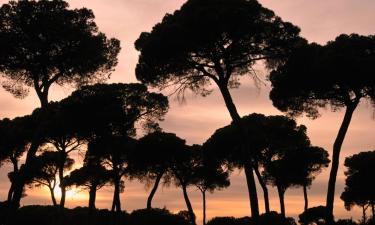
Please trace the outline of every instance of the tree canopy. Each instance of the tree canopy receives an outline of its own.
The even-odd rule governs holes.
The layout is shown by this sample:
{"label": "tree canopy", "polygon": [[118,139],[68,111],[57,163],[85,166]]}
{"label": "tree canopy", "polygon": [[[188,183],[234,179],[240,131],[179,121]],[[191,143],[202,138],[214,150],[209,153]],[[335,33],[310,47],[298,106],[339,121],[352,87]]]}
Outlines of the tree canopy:
{"label": "tree canopy", "polygon": [[3,84],[4,88],[17,96],[24,96],[26,88],[33,87],[36,91],[44,107],[48,102],[48,92],[51,85],[55,83],[59,85],[74,84],[80,85],[89,82],[93,82],[105,79],[108,74],[117,63],[117,55],[120,49],[119,41],[115,39],[109,39],[102,33],[98,31],[98,27],[94,21],[94,15],[92,11],[86,8],[78,9],[69,9],[69,4],[61,0],[49,1],[43,0],[41,1],[11,1],[0,8],[0,43],[2,51],[0,55],[0,70],[7,81]]}
{"label": "tree canopy", "polygon": [[375,171],[375,151],[370,151],[368,152],[362,152],[358,154],[353,155],[345,159],[345,166],[347,167],[347,171],[345,172],[346,178],[344,191],[341,195],[341,199],[344,201],[346,210],[350,210],[354,205],[357,205],[363,207],[371,206],[373,215],[374,218],[375,196],[375,183],[372,177]]}
{"label": "tree canopy", "polygon": [[172,14],[167,14],[162,21],[154,26],[151,32],[143,32],[134,45],[141,53],[136,70],[137,79],[145,83],[158,86],[162,86],[172,82],[179,86],[181,91],[189,89],[204,95],[209,93],[207,86],[213,81],[222,86],[238,87],[239,83],[238,76],[252,74],[252,67],[258,60],[265,60],[270,67],[276,65],[298,38],[299,29],[290,23],[284,22],[270,10],[263,7],[256,1],[238,0],[210,0],[206,1],[190,0]]}

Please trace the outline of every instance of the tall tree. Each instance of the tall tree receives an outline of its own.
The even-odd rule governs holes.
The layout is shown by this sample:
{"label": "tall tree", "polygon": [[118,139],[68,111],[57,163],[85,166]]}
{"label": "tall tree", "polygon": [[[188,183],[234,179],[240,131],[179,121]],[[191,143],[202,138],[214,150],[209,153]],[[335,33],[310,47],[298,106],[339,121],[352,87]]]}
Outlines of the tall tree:
{"label": "tall tree", "polygon": [[[231,117],[238,130],[239,136],[243,136],[244,149],[249,147],[246,141],[247,131],[241,124],[240,116],[233,102],[229,89],[238,87],[240,83],[240,77],[244,75],[251,75],[255,76],[253,66],[259,61],[264,61],[271,69],[280,62],[293,44],[298,40],[299,29],[290,23],[284,22],[270,10],[263,7],[255,0],[209,0],[205,1],[195,0],[189,0],[181,8],[172,14],[168,14],[163,18],[162,22],[155,25],[151,32],[143,32],[135,44],[140,53],[139,61],[136,70],[137,79],[146,84],[163,88],[172,85],[176,86],[175,91],[183,96],[184,92],[189,89],[204,96],[211,93],[210,85],[212,82],[219,88]],[[245,168],[252,214],[255,219],[259,216],[259,210],[255,182],[251,162],[248,162]]]}
{"label": "tall tree", "polygon": [[337,111],[341,109],[345,109],[345,114],[333,146],[332,162],[327,194],[327,199],[326,203],[328,219],[333,221],[333,209],[335,193],[335,187],[341,149],[354,112],[361,100],[369,100],[374,103],[375,79],[373,75],[375,71],[373,64],[375,57],[375,36],[362,36],[355,34],[350,35],[340,35],[333,41],[328,42],[325,46],[320,46],[316,44],[311,44],[302,46],[293,53],[285,64],[281,65],[271,73],[270,78],[272,85],[270,97],[275,107],[282,111],[296,116],[305,113],[310,117],[315,118],[319,117],[319,108],[330,106],[333,111]]}
{"label": "tall tree", "polygon": [[[101,81],[106,79],[117,63],[117,56],[120,50],[119,41],[115,39],[108,39],[103,33],[99,32],[94,20],[94,15],[92,11],[86,8],[78,9],[70,9],[67,2],[61,0],[49,1],[45,0],[33,1],[11,1],[7,4],[2,5],[0,9],[0,36],[1,40],[0,67],[1,76],[5,79],[2,86],[17,97],[24,97],[31,86],[35,90],[40,101],[43,110],[43,114],[47,114],[49,89],[54,83],[61,86],[68,85],[80,85],[85,83]],[[14,191],[12,202],[13,208],[19,208],[22,191],[25,184],[27,171],[32,167],[36,152],[40,144],[43,132],[43,121],[46,116],[40,116],[37,128],[28,151],[25,166],[21,169],[19,178]]]}
{"label": "tall tree", "polygon": [[159,186],[160,182],[169,183],[171,179],[171,175],[170,171],[173,161],[175,153],[176,155],[185,148],[185,140],[181,139],[172,133],[158,132],[153,132],[139,139],[137,143],[135,154],[133,156],[132,165],[134,172],[141,181],[145,181],[147,183],[153,182],[154,183],[151,190],[147,200],[147,209],[152,209],[152,200]]}
{"label": "tall tree", "polygon": [[346,184],[344,191],[341,195],[341,199],[344,201],[346,210],[349,210],[355,205],[361,206],[363,210],[363,218],[365,223],[365,212],[368,206],[370,206],[372,213],[372,217],[375,218],[375,183],[372,178],[375,171],[375,151],[371,151],[367,152],[362,152],[358,154],[345,158],[345,166],[347,167],[347,171],[345,172],[346,178],[345,184]]}
{"label": "tall tree", "polygon": [[[57,177],[60,165],[60,154],[57,152],[45,151],[41,156],[37,156],[32,173],[29,175],[27,183],[32,187],[43,187],[43,186],[47,187],[50,192],[52,202],[54,206],[58,205],[55,195],[55,190],[57,183]],[[64,164],[64,170],[68,170],[72,168],[74,161],[73,159],[67,158]]]}

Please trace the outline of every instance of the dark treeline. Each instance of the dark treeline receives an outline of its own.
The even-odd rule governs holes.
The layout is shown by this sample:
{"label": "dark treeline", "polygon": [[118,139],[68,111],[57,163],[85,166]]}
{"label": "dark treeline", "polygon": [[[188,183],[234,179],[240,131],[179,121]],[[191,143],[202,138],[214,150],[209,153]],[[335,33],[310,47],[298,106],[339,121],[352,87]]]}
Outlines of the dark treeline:
{"label": "dark treeline", "polygon": [[[336,181],[341,149],[353,115],[361,101],[368,101],[372,107],[375,102],[375,37],[355,34],[340,36],[324,45],[310,43],[301,36],[299,27],[281,19],[272,10],[265,8],[255,0],[188,0],[179,10],[167,15],[148,32],[141,33],[134,46],[140,53],[135,73],[140,83],[106,83],[117,64],[120,47],[120,40],[107,38],[96,25],[93,12],[88,9],[70,9],[68,3],[62,0],[12,1],[0,7],[0,69],[3,88],[19,98],[26,97],[30,89],[35,90],[41,105],[29,115],[0,119],[0,165],[11,163],[12,171],[8,174],[10,185],[7,197],[0,205],[0,224],[147,224],[196,225],[196,215],[187,190],[192,187],[202,194],[203,225],[296,224],[288,215],[285,194],[289,188],[300,188],[304,208],[299,217],[299,224],[357,224],[350,220],[335,220],[333,212]],[[159,125],[169,110],[168,98],[160,93],[150,92],[149,88],[162,88],[173,87],[173,92],[182,100],[187,90],[207,97],[216,87],[220,93],[232,121],[229,125],[218,129],[201,145],[188,145],[183,138],[163,130]],[[375,190],[373,178],[375,161],[375,152],[363,152],[346,158],[346,187],[341,197],[347,210],[357,205],[363,209],[362,224],[372,224],[375,216]],[[249,76],[257,82],[260,80],[253,67],[259,63],[264,63],[272,86],[270,97],[275,107],[287,116],[270,116],[254,113],[241,117],[231,96],[230,89],[239,88],[242,77]],[[235,170],[244,170],[251,214],[246,218],[217,217],[206,222],[207,194],[230,186],[230,174]],[[296,116],[306,115],[314,119],[320,117],[319,109],[328,107],[334,111],[344,110],[345,114],[333,146],[331,160],[328,151],[312,144],[307,134],[307,127],[296,123]],[[144,208],[129,214],[123,211],[125,202],[121,202],[120,194],[126,192],[127,182],[133,178],[151,187]],[[173,215],[166,209],[152,208],[152,201],[159,187],[173,185],[181,190],[181,197],[186,205],[186,210]],[[316,207],[309,207],[308,191],[317,175],[331,164],[326,203]],[[49,189],[52,206],[27,206],[20,208],[21,199],[27,195],[27,188],[43,187]],[[66,209],[66,192],[74,187],[87,191],[88,201],[86,208]],[[114,188],[111,210],[96,209],[96,192],[105,186]],[[59,101],[49,102],[50,87],[54,85],[74,88],[73,93]],[[278,209],[270,208],[269,187],[276,187],[280,205]],[[77,151],[85,153],[82,166],[76,169],[72,154]],[[260,184],[264,201],[264,214],[260,213],[256,183]],[[61,189],[60,200],[55,197],[55,189]],[[371,209],[371,218],[366,214]]]}

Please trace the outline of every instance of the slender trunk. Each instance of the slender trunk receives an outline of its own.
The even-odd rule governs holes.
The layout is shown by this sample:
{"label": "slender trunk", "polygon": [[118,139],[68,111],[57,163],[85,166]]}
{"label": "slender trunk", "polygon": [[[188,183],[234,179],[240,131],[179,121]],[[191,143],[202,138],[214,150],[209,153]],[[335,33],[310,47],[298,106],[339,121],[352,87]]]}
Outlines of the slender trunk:
{"label": "slender trunk", "polygon": [[[233,122],[239,131],[244,143],[244,145],[241,153],[243,158],[246,162],[245,165],[250,163],[248,151],[250,149],[250,144],[248,140],[248,132],[246,128],[242,124],[241,118],[233,102],[233,100],[226,84],[223,85],[219,83],[218,84],[225,103]],[[257,193],[254,176],[252,171],[252,167],[246,168],[246,165],[245,166],[245,171],[248,187],[250,202],[251,214],[254,220],[257,220],[259,217],[259,209]]]}
{"label": "slender trunk", "polygon": [[186,185],[182,184],[181,184],[183,192],[184,199],[189,213],[190,220],[192,225],[196,225],[196,218],[190,201],[187,193],[187,189]]}
{"label": "slender trunk", "polygon": [[89,193],[89,206],[88,204],[89,211],[93,211],[96,207],[95,205],[96,197],[97,186],[96,185],[92,185],[90,188]]}
{"label": "slender trunk", "polygon": [[307,189],[307,185],[303,185],[304,200],[304,210],[305,212],[308,208],[308,198]]}
{"label": "slender trunk", "polygon": [[263,179],[260,173],[258,166],[254,166],[254,170],[258,179],[259,184],[260,184],[263,191],[264,196],[265,208],[265,212],[268,213],[270,212],[269,199],[268,189],[266,184]]}
{"label": "slender trunk", "polygon": [[279,198],[280,204],[280,208],[281,214],[284,218],[285,216],[285,206],[284,197],[285,191],[278,185],[277,187]]}
{"label": "slender trunk", "polygon": [[88,213],[88,217],[87,224],[89,225],[93,224],[93,216],[96,208],[95,204],[96,198],[97,186],[98,185],[94,184],[90,187],[89,194],[89,198]]}
{"label": "slender trunk", "polygon": [[155,194],[158,188],[158,186],[162,177],[164,173],[162,172],[158,174],[155,181],[154,185],[148,197],[147,202],[147,209],[152,209],[152,201]]}
{"label": "slender trunk", "polygon": [[61,152],[61,158],[59,164],[58,172],[59,176],[60,186],[61,191],[60,206],[62,208],[64,208],[65,204],[66,194],[66,189],[65,185],[63,181],[64,177],[64,167],[66,159],[66,154],[65,152]]}
{"label": "slender trunk", "polygon": [[56,207],[57,206],[57,202],[55,197],[54,190],[52,187],[47,187],[49,188],[52,201],[54,207],[55,206]]}
{"label": "slender trunk", "polygon": [[11,184],[10,188],[8,192],[7,201],[9,203],[11,203],[13,196],[15,185],[16,180],[18,175],[19,170],[18,165],[18,161],[16,157],[11,157],[11,161],[13,166],[13,172],[11,180]]}
{"label": "slender trunk", "polygon": [[116,178],[114,185],[115,187],[113,199],[112,208],[112,212],[120,212],[121,210],[120,193],[120,178]]}
{"label": "slender trunk", "polygon": [[359,100],[350,105],[346,107],[345,115],[341,125],[335,141],[333,147],[332,161],[330,175],[328,185],[327,195],[326,202],[327,217],[327,221],[332,223],[333,221],[333,213],[335,189],[337,175],[339,164],[340,151],[348,129],[351,121],[352,116],[359,102]]}
{"label": "slender trunk", "polygon": [[203,225],[206,225],[206,191],[204,191],[206,190],[202,191],[203,205]]}

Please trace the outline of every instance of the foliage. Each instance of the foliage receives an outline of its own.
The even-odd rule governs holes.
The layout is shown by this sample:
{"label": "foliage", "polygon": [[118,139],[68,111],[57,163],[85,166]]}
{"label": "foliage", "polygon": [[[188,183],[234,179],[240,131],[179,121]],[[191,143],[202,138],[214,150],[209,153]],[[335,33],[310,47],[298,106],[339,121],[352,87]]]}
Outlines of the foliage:
{"label": "foliage", "polygon": [[233,1],[223,0],[212,0],[206,1],[190,0],[172,14],[166,14],[161,23],[156,24],[150,33],[145,32],[141,34],[135,45],[141,53],[136,70],[137,79],[145,83],[162,87],[171,82],[178,86],[177,91],[183,93],[187,88],[206,96],[210,91],[207,87],[212,80],[218,85],[226,88],[227,86],[235,88],[239,86],[239,76],[254,72],[252,66],[259,60],[265,60],[270,68],[276,65],[298,38],[299,29],[290,23],[284,22],[270,10],[263,7],[256,1],[237,0]]}
{"label": "foliage", "polygon": [[314,43],[302,46],[291,55],[286,63],[282,65],[272,72],[270,76],[272,87],[270,97],[275,107],[282,111],[290,113],[292,115],[298,115],[305,112],[308,116],[316,118],[319,114],[318,108],[329,106],[334,110],[350,105],[362,98],[374,99],[374,94],[375,80],[372,74],[374,73],[373,61],[375,60],[375,36],[361,36],[356,34],[346,35],[343,34],[337,37],[335,41],[328,42],[324,47]]}
{"label": "foliage", "polygon": [[109,39],[102,33],[98,31],[98,27],[94,21],[94,15],[92,11],[85,8],[71,10],[67,2],[61,0],[51,1],[41,0],[43,1],[11,1],[0,8],[0,36],[1,42],[0,67],[1,75],[7,79],[2,86],[17,97],[24,97],[29,87],[34,87],[44,107],[48,102],[48,92],[51,84],[65,85],[76,84],[78,85],[105,80],[109,73],[117,63],[117,55],[120,50],[119,41],[115,39]]}
{"label": "foliage", "polygon": [[316,207],[310,208],[306,210],[306,211],[299,215],[299,223],[302,225],[313,225],[311,224],[321,225],[326,224],[327,212],[326,207],[322,206],[318,206]]}
{"label": "foliage", "polygon": [[375,201],[375,183],[372,177],[375,172],[375,151],[371,151],[367,152],[362,152],[346,158],[344,165],[348,168],[345,174],[347,177],[345,183],[346,185],[344,191],[341,195],[341,199],[345,202],[345,208],[349,211],[354,205],[363,206],[370,205],[374,205]]}
{"label": "foliage", "polygon": [[162,120],[168,109],[168,99],[163,95],[149,92],[145,86],[141,84],[128,84],[119,83],[115,84],[97,84],[89,86],[85,86],[74,92],[68,97],[61,101],[66,118],[70,118],[75,125],[79,130],[79,135],[89,140],[94,138],[112,135],[129,135],[131,136],[135,134],[135,122],[142,122],[145,126],[158,120]]}

